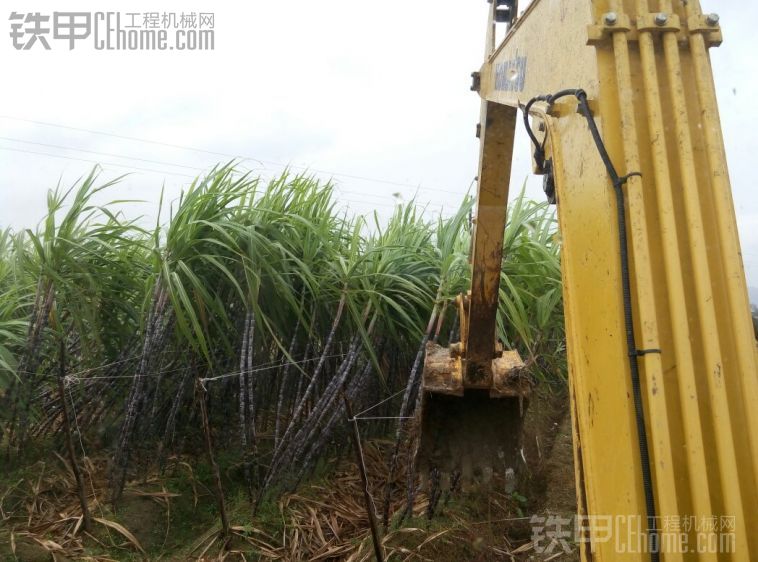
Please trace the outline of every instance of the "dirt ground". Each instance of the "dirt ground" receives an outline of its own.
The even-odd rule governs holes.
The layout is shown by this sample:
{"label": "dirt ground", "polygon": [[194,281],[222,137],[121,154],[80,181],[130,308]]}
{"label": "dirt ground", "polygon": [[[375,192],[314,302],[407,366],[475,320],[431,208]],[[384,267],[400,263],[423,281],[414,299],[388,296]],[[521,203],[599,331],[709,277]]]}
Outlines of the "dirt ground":
{"label": "dirt ground", "polygon": [[[577,510],[571,421],[569,400],[565,388],[542,389],[536,393],[525,418],[522,444],[526,460],[527,472],[524,476],[523,490],[528,500],[527,510],[530,514],[547,520],[552,516],[558,520],[572,523]],[[548,539],[542,538],[538,543],[549,551],[541,555],[531,554],[529,559],[536,560],[548,559],[566,561],[579,560],[578,550],[572,539],[568,538],[550,548]],[[564,546],[570,547],[572,552],[566,554],[563,550]],[[531,535],[535,532],[531,525],[528,530]],[[574,528],[567,524],[563,530]]]}
{"label": "dirt ground", "polygon": [[[363,495],[357,468],[350,456],[339,462],[334,458],[300,490],[263,506],[255,519],[251,519],[249,503],[229,468],[224,484],[233,537],[226,542],[219,538],[218,514],[209,473],[200,459],[175,459],[166,472],[131,482],[116,512],[105,503],[105,461],[88,462],[88,476],[93,477],[89,500],[94,514],[124,528],[134,541],[114,527],[98,523],[90,535],[74,531],[79,511],[73,479],[61,460],[35,465],[0,482],[0,561],[137,560],[327,560],[356,562],[373,558]],[[568,555],[555,548],[548,553],[538,553],[531,518],[555,515],[570,519],[576,511],[570,417],[567,396],[562,388],[539,387],[525,410],[519,448],[520,463],[515,488],[496,477],[487,486],[443,494],[432,520],[427,518],[429,499],[425,493],[417,494],[412,516],[396,526],[406,502],[406,465],[399,468],[392,503],[395,524],[386,531],[383,542],[389,560],[477,561],[514,560],[579,560],[575,550]],[[378,506],[382,499],[390,441],[378,441],[365,444],[371,492]]]}

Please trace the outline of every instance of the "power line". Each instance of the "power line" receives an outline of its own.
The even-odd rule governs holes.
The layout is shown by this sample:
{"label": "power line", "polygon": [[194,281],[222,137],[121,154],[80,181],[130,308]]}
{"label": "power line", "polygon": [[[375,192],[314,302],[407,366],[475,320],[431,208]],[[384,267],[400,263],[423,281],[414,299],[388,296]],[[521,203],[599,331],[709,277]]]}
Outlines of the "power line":
{"label": "power line", "polygon": [[98,164],[105,166],[113,166],[136,170],[146,172],[177,176],[181,176],[194,179],[196,177],[188,174],[184,174],[177,172],[171,172],[145,168],[115,163],[104,163],[99,161],[49,153],[0,146],[0,150],[4,150],[22,153],[25,153],[63,159]]}
{"label": "power line", "polygon": [[64,150],[69,150],[97,155],[113,157],[144,162],[148,163],[189,169],[204,172],[204,168],[168,162],[123,155],[114,153],[96,151],[75,147],[52,144],[38,142],[21,139],[0,136],[0,140],[29,144],[39,146]]}
{"label": "power line", "polygon": [[42,121],[28,119],[5,115],[0,115],[0,118],[46,126],[105,136],[126,140],[140,142],[162,146],[187,150],[226,157],[239,158],[239,156],[235,156],[224,153],[218,152],[181,145],[146,139],[113,133],[77,127]]}
{"label": "power line", "polygon": [[[202,168],[162,161],[153,160],[136,157],[126,156],[115,153],[103,152],[60,145],[44,143],[39,142],[0,136],[0,140],[22,143],[63,150],[72,150],[97,155],[106,156],[138,161],[155,164],[185,168],[202,172],[206,171]],[[339,186],[334,186],[340,193],[383,199],[392,195],[380,195],[373,193],[363,193],[354,191],[346,190]],[[80,160],[86,162],[98,163],[93,160],[88,160],[41,152],[27,151],[29,153],[59,158],[66,158]],[[443,207],[442,204],[429,202],[423,206]],[[152,171],[159,172],[156,170],[150,170],[128,166],[129,169],[135,169],[145,171]],[[0,147],[9,150],[21,151],[21,149],[15,149],[11,147]],[[120,165],[114,163],[106,164],[107,165]]]}
{"label": "power line", "polygon": [[367,201],[356,200],[344,198],[337,199],[338,202],[347,203],[344,207],[350,208],[350,204],[357,205],[361,205],[369,207],[373,207],[378,206],[390,208],[396,208],[397,204],[385,203],[381,202]]}
{"label": "power line", "polygon": [[[0,150],[4,150],[28,154],[89,163],[104,166],[114,166],[144,172],[178,176],[194,179],[197,176],[176,172],[172,172],[145,168],[123,164],[103,162],[87,159],[49,153],[9,147],[0,146]],[[394,204],[370,201],[364,201],[341,197],[338,200],[342,202],[372,206],[381,206],[395,208]],[[361,195],[372,195],[370,194],[358,194]]]}
{"label": "power line", "polygon": [[[386,202],[387,197],[393,197],[390,195],[381,195],[370,193],[364,193],[353,191],[345,190],[339,187],[335,188],[341,193],[351,195],[357,195],[363,197],[371,197],[381,199]],[[421,206],[444,207],[444,205],[437,203],[432,203],[431,201],[423,202],[423,200],[419,201],[414,198],[413,201],[417,206]],[[367,202],[367,204],[372,204],[372,202]]]}
{"label": "power line", "polygon": [[343,173],[329,170],[313,168],[291,164],[284,164],[276,161],[264,160],[250,156],[238,155],[176,144],[107,132],[58,124],[44,121],[34,120],[4,115],[0,115],[0,118],[46,126],[111,137],[126,140],[209,154],[227,158],[256,161],[261,164],[266,164],[278,167],[296,169],[334,176],[395,186],[439,193],[447,193],[455,195],[463,195],[456,191],[428,187],[390,180],[359,175]]}

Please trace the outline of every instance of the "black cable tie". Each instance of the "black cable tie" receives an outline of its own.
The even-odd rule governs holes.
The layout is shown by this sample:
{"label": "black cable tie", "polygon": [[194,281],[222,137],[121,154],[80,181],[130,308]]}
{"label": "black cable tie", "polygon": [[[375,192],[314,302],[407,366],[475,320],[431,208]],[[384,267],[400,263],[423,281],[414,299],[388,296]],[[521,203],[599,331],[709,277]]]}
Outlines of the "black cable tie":
{"label": "black cable tie", "polygon": [[649,354],[662,354],[662,349],[653,348],[649,349],[635,350],[629,353],[629,356],[632,357],[636,356],[640,357]]}
{"label": "black cable tie", "polygon": [[618,178],[618,180],[614,183],[614,187],[620,187],[625,185],[631,177],[637,176],[638,177],[642,177],[642,173],[640,172],[633,172]]}

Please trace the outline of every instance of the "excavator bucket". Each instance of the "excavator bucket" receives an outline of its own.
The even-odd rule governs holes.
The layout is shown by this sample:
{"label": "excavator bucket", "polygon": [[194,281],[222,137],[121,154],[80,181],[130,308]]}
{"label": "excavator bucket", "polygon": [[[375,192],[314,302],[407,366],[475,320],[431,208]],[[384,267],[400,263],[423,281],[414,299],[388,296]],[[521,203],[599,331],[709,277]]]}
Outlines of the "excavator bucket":
{"label": "excavator bucket", "polygon": [[533,385],[523,371],[524,364],[517,351],[497,351],[499,356],[492,360],[491,375],[475,385],[466,384],[465,361],[460,354],[460,344],[453,344],[449,349],[430,342],[427,346],[423,373],[420,415],[420,441],[416,459],[416,466],[424,487],[445,491],[458,485],[468,486],[489,483],[493,478],[506,480],[506,489],[515,476],[520,461],[522,416]]}

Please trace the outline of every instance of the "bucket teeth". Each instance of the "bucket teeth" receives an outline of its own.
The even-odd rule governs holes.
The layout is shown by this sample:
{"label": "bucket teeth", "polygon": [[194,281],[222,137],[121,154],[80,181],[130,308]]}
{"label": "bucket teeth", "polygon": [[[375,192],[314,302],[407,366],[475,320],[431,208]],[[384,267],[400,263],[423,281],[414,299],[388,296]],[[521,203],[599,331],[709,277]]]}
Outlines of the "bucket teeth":
{"label": "bucket teeth", "polygon": [[514,475],[519,464],[522,420],[522,401],[518,398],[490,398],[487,391],[468,391],[464,397],[426,393],[422,399],[421,418],[421,434],[416,464],[424,488],[430,490],[435,484],[444,491],[459,486],[464,490],[483,485],[499,485],[508,481],[508,475]]}
{"label": "bucket teeth", "polygon": [[491,466],[471,466],[468,472],[462,470],[442,471],[433,467],[419,472],[420,488],[428,493],[438,488],[441,494],[446,496],[457,491],[468,491],[484,486],[494,486],[501,487],[506,494],[515,491],[515,472],[514,468],[508,468],[504,471],[498,470]]}

